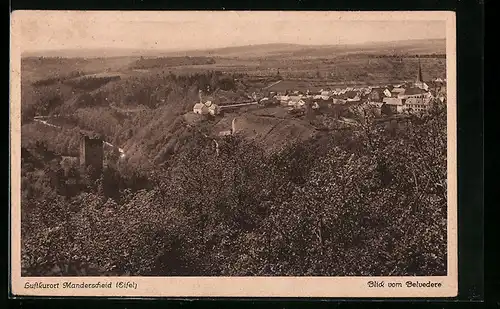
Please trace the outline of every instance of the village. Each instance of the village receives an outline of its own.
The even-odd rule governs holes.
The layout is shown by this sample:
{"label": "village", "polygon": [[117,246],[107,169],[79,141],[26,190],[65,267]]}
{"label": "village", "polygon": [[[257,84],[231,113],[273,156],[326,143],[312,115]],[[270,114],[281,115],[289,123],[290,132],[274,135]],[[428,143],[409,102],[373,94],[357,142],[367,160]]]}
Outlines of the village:
{"label": "village", "polygon": [[[199,89],[199,101],[194,104],[192,112],[183,115],[188,127],[195,127],[207,117],[217,120],[214,126],[214,135],[221,136],[233,135],[239,131],[246,131],[253,138],[260,134],[256,131],[261,131],[261,135],[266,135],[277,127],[286,117],[292,126],[297,126],[301,119],[292,120],[310,114],[326,114],[328,110],[342,106],[349,110],[354,110],[360,107],[367,106],[374,110],[381,120],[388,119],[393,115],[402,117],[406,115],[423,113],[431,107],[434,102],[446,103],[446,79],[437,78],[431,81],[424,81],[422,77],[422,70],[419,62],[417,75],[415,81],[380,87],[350,87],[331,89],[323,89],[314,92],[306,90],[288,90],[283,92],[273,91],[272,87],[267,87],[248,96],[248,101],[235,103],[228,103],[220,104],[218,98],[212,95],[206,95],[203,90]],[[122,148],[116,147],[98,137],[90,137],[82,133],[80,144],[79,157],[73,157],[63,156],[61,164],[67,161],[79,162],[84,169],[91,165],[96,172],[96,176],[100,174],[106,162],[104,158],[104,146],[118,149],[120,159],[125,158],[125,152]],[[60,129],[62,128],[47,121],[46,117],[38,116],[34,120],[48,126]],[[337,121],[346,126],[357,124],[352,119],[341,117]],[[257,114],[247,113],[249,109],[262,112]],[[57,114],[51,118],[62,116]],[[259,126],[258,130],[253,129]]]}
{"label": "village", "polygon": [[367,105],[372,107],[381,115],[420,113],[424,112],[432,106],[432,102],[438,101],[444,104],[446,100],[446,79],[436,78],[430,81],[423,81],[421,65],[419,61],[417,77],[414,81],[382,86],[349,87],[332,89],[328,88],[312,91],[301,89],[292,89],[284,91],[273,91],[272,87],[267,87],[259,92],[253,92],[249,102],[234,104],[221,104],[212,96],[204,96],[200,89],[200,101],[194,104],[192,113],[203,115],[210,115],[215,116],[220,114],[225,110],[252,105],[256,105],[261,107],[280,106],[290,114],[303,115],[308,107],[315,110],[341,105],[352,107]]}

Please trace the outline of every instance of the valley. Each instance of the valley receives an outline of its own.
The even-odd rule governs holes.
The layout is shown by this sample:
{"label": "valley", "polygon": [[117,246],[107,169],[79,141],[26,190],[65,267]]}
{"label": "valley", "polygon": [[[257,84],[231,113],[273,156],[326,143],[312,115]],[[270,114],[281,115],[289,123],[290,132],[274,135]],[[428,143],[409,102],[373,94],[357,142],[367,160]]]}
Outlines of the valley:
{"label": "valley", "polygon": [[194,51],[60,50],[45,54],[25,54],[21,62],[21,139],[22,275],[29,276],[311,276],[446,275],[446,228],[447,145],[445,40],[419,40],[356,45],[311,46],[296,44],[267,44]]}

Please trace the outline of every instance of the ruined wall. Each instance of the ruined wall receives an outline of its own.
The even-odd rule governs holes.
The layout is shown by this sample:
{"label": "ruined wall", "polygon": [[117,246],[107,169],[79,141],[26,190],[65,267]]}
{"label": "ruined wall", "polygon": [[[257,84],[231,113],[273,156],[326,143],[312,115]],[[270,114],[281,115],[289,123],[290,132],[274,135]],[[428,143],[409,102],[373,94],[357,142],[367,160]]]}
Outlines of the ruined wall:
{"label": "ruined wall", "polygon": [[103,167],[104,154],[103,149],[103,142],[101,139],[97,138],[94,139],[87,136],[83,136],[80,141],[80,167],[87,169],[90,165],[95,171],[96,175],[100,175],[102,173]]}

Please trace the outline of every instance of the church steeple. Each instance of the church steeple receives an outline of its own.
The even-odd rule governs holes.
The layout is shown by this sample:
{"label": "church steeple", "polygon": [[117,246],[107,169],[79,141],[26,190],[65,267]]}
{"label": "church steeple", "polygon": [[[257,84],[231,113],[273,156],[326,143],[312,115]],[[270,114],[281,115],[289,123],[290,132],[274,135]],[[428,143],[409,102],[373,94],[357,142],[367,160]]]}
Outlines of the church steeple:
{"label": "church steeple", "polygon": [[420,58],[418,61],[418,73],[416,82],[418,83],[422,83],[423,81],[422,74],[421,65]]}
{"label": "church steeple", "polygon": [[200,89],[198,93],[199,93],[199,97],[200,103],[203,103],[203,91]]}

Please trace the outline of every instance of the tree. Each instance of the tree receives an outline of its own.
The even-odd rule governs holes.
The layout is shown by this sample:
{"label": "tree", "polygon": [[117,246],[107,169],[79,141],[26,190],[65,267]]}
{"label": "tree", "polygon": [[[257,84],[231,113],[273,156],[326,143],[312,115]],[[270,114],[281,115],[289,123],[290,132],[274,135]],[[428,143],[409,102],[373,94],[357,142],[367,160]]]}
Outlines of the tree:
{"label": "tree", "polygon": [[388,116],[392,116],[394,114],[390,106],[385,103],[383,103],[381,107],[381,114]]}

